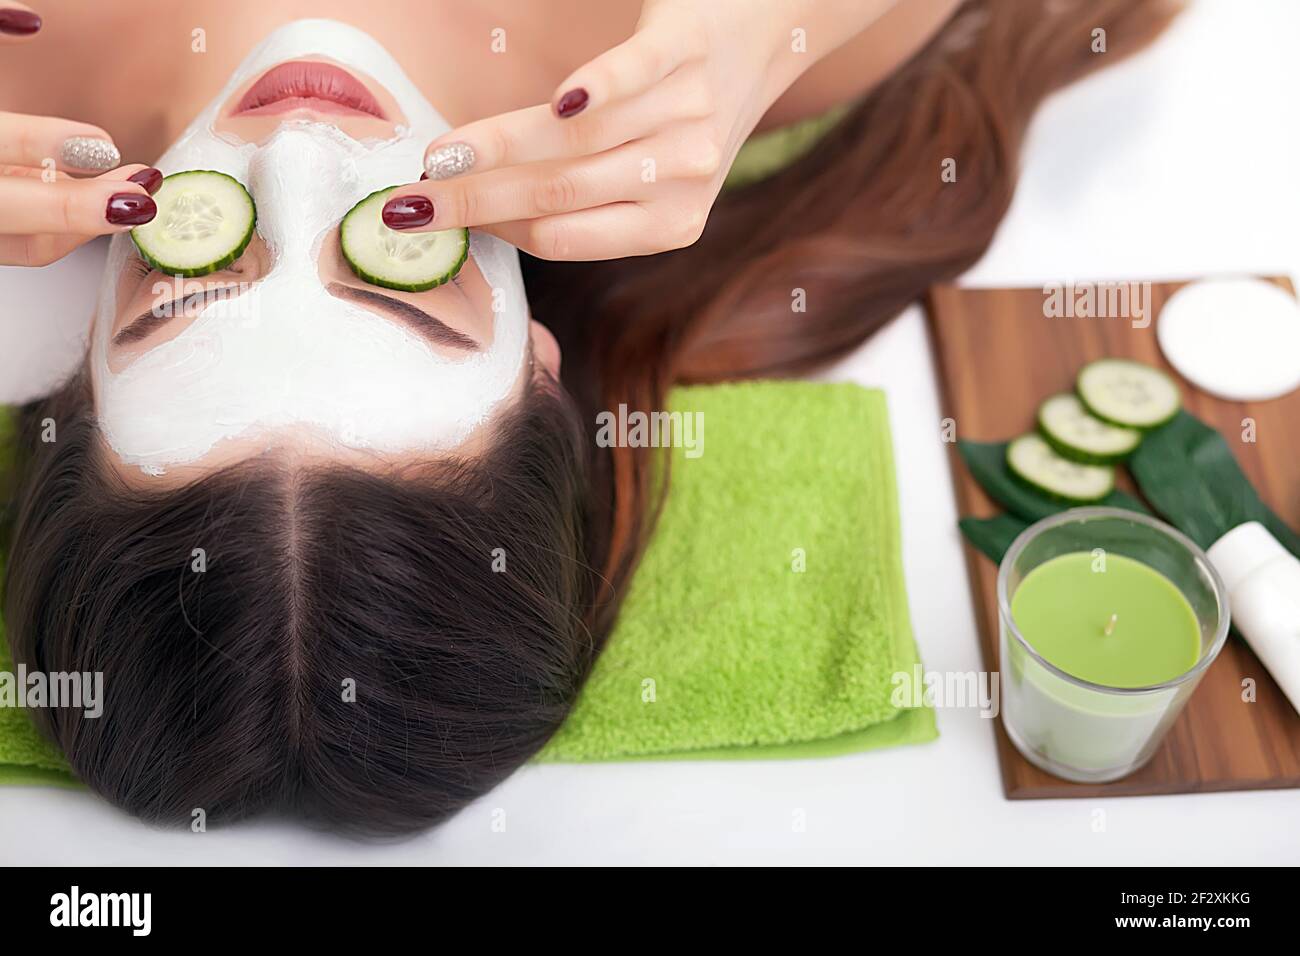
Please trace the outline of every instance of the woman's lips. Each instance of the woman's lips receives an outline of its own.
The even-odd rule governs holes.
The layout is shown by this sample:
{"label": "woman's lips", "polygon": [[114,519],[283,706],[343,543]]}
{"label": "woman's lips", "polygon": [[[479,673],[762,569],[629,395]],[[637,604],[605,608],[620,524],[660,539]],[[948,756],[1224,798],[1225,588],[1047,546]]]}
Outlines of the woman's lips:
{"label": "woman's lips", "polygon": [[272,68],[253,84],[234,108],[231,115],[265,115],[283,113],[305,108],[332,113],[359,113],[387,119],[377,100],[361,82],[345,70],[327,63],[311,61],[292,61]]}

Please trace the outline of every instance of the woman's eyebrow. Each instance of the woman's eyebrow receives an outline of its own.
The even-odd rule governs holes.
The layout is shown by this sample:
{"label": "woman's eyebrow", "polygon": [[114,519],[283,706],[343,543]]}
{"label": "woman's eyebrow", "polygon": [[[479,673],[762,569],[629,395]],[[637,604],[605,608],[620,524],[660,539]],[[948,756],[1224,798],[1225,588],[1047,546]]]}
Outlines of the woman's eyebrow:
{"label": "woman's eyebrow", "polygon": [[229,297],[239,288],[233,285],[208,288],[199,290],[153,306],[130,322],[113,337],[111,344],[115,347],[131,343],[142,341],[167,324],[179,314],[183,314],[201,299],[215,301]]}
{"label": "woman's eyebrow", "polygon": [[327,287],[330,292],[338,297],[350,299],[364,305],[378,305],[397,315],[432,343],[477,352],[480,347],[476,341],[467,335],[451,327],[427,312],[402,300],[370,290],[359,289],[332,281]]}
{"label": "woman's eyebrow", "polygon": [[[475,340],[426,312],[399,299],[368,290],[357,289],[334,281],[327,286],[331,293],[342,298],[349,298],[362,304],[379,305],[401,318],[432,343],[477,352],[480,346]],[[191,294],[162,305],[153,307],[135,318],[112,338],[112,345],[116,347],[144,340],[171,321],[177,315],[186,311],[191,299],[212,295],[219,299],[228,286]]]}
{"label": "woman's eyebrow", "polygon": [[112,344],[115,347],[143,340],[172,319],[174,313],[170,310],[164,311],[152,309],[134,319],[113,337]]}

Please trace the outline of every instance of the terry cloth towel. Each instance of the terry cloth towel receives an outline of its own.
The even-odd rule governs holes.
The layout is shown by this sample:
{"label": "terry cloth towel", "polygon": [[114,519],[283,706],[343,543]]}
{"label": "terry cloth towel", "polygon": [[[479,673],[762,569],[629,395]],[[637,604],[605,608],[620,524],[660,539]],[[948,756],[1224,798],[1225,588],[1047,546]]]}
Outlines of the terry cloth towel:
{"label": "terry cloth towel", "polygon": [[[676,433],[686,444],[672,449],[670,491],[655,532],[630,587],[619,620],[570,719],[539,756],[542,761],[823,757],[936,738],[933,709],[918,705],[909,691],[895,707],[895,674],[913,675],[920,664],[910,627],[901,557],[892,447],[884,393],[851,385],[763,382],[675,389],[670,409],[693,418]],[[25,710],[0,708],[0,782],[72,782],[61,756],[37,735]],[[6,643],[0,650],[0,670],[12,672]]]}
{"label": "terry cloth towel", "polygon": [[699,457],[688,448],[673,448],[668,499],[608,642],[573,713],[539,758],[548,761],[588,761],[635,758],[783,758],[828,756],[936,738],[934,712],[926,707],[898,707],[891,701],[896,673],[912,674],[919,661],[910,626],[902,564],[892,445],[884,393],[846,384],[759,382],[676,389],[669,408],[703,421]]}

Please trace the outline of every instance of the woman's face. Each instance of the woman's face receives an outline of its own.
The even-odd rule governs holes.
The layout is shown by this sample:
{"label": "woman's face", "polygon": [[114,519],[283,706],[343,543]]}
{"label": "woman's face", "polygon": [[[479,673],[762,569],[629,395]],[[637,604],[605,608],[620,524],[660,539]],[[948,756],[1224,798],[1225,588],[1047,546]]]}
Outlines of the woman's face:
{"label": "woman's face", "polygon": [[92,358],[99,418],[107,443],[128,474],[182,477],[268,450],[346,460],[393,461],[471,447],[498,407],[518,396],[535,358],[546,367],[559,363],[552,338],[529,321],[515,250],[490,235],[472,234],[470,256],[454,281],[422,293],[399,292],[370,285],[355,276],[340,252],[338,224],[351,207],[373,191],[417,178],[425,145],[448,127],[385,51],[358,30],[328,21],[300,21],[277,30],[247,58],[224,90],[156,164],[166,174],[200,168],[228,173],[247,188],[257,207],[257,233],[241,257],[225,270],[185,281],[149,270],[126,235],[114,240],[93,337]]}

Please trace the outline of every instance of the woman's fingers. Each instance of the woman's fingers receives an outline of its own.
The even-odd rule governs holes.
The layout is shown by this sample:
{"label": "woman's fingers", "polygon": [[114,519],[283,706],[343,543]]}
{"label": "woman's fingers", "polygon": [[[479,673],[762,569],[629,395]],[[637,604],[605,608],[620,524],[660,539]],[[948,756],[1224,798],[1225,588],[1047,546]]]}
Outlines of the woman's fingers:
{"label": "woman's fingers", "polygon": [[449,132],[429,145],[424,158],[424,169],[428,179],[438,181],[473,172],[481,172],[502,167],[557,158],[562,155],[595,150],[574,148],[577,135],[587,132],[588,124],[564,129],[557,123],[549,105],[538,105],[487,118]]}
{"label": "woman's fingers", "polygon": [[[571,213],[523,221],[496,224],[483,229],[539,258],[554,260],[579,261],[599,260],[639,255],[661,250],[645,247],[647,237],[659,229],[658,216],[651,205],[637,202],[617,202]],[[683,233],[681,245],[689,245],[697,236],[688,239]]]}
{"label": "woman's fingers", "polygon": [[149,187],[155,189],[162,179],[156,170],[138,165],[117,170],[107,176],[85,180],[60,179],[50,182],[31,176],[9,176],[0,178],[0,235],[56,234],[86,237],[123,231],[152,220],[157,209],[148,192]]}
{"label": "woman's fingers", "polygon": [[695,38],[679,36],[664,20],[664,25],[648,24],[641,27],[627,40],[579,68],[560,84],[551,105],[555,115],[561,118],[571,118],[588,109],[596,109],[642,92],[669,75],[682,63],[696,55]]}
{"label": "woman's fingers", "polygon": [[118,167],[120,155],[110,136],[103,130],[92,125],[59,118],[0,112],[0,163],[12,164],[47,169],[51,163],[58,169],[77,172],[101,172]]}
{"label": "woman's fingers", "polygon": [[[705,86],[679,74],[678,68],[698,54],[691,43],[680,40],[666,27],[648,27],[576,71],[559,89],[564,90],[551,104],[522,109],[469,124],[437,138],[425,152],[425,173],[431,181],[509,166],[598,153],[646,136],[668,123],[704,117],[712,105],[704,101]],[[556,123],[557,114],[567,122]]]}
{"label": "woman's fingers", "polygon": [[45,266],[57,261],[67,255],[90,238],[85,236],[43,235],[16,236],[0,235],[0,265],[35,267]]}
{"label": "woman's fingers", "polygon": [[[62,258],[93,237],[88,235],[76,235],[43,233],[23,235],[0,235],[0,265],[36,267],[48,265]],[[102,177],[103,181],[116,183],[127,182],[141,185],[152,194],[161,185],[162,177],[160,170],[136,164],[115,170]],[[48,184],[48,170],[0,165],[0,177],[18,177],[26,180]],[[66,173],[55,173],[58,182],[71,182]]]}
{"label": "woman's fingers", "polygon": [[681,73],[608,109],[587,112],[566,122],[558,122],[550,105],[538,105],[470,123],[435,140],[425,153],[425,172],[431,181],[510,166],[581,156],[602,152],[647,136],[666,123],[696,120],[707,115],[711,104],[704,101],[704,86]]}
{"label": "woman's fingers", "polygon": [[[111,181],[115,182],[130,181],[141,185],[152,195],[162,183],[163,175],[160,170],[139,163],[125,165],[95,177],[96,181]],[[0,177],[18,177],[46,182],[79,182],[64,171],[52,171],[47,168],[36,168],[16,165],[0,164]]]}
{"label": "woman's fingers", "polygon": [[11,176],[50,180],[51,175],[54,180],[61,181],[71,178],[66,172],[55,171],[51,174],[50,170],[25,166],[4,164],[0,164],[0,177]]}
{"label": "woman's fingers", "polygon": [[399,188],[384,206],[383,221],[391,228],[414,233],[461,227],[468,227],[552,215],[639,197],[648,187],[641,177],[642,152],[632,143],[620,148],[570,162],[532,163],[439,182],[422,182]]}
{"label": "woman's fingers", "polygon": [[41,17],[24,4],[5,0],[0,5],[0,44],[21,41],[37,33],[42,25]]}

